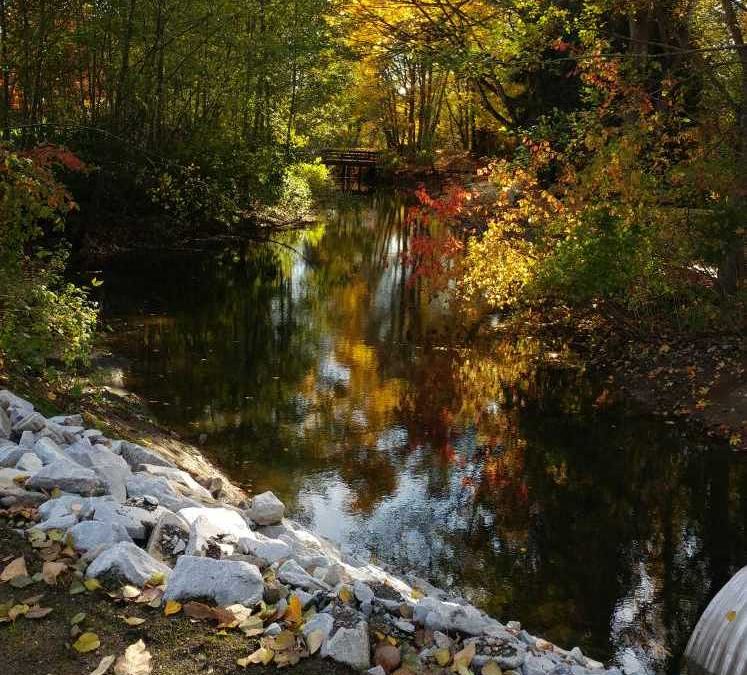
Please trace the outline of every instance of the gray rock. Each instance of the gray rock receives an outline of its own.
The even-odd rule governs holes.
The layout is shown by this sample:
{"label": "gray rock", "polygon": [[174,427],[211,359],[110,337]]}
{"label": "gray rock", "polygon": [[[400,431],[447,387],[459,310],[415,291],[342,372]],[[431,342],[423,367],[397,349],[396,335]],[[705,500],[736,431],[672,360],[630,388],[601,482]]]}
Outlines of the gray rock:
{"label": "gray rock", "polygon": [[83,417],[79,414],[73,414],[69,415],[61,415],[52,417],[47,421],[55,424],[65,426],[82,426],[83,422]]}
{"label": "gray rock", "polygon": [[434,641],[437,647],[443,649],[450,649],[453,642],[451,638],[447,635],[439,631],[434,631],[433,636]]}
{"label": "gray rock", "polygon": [[285,506],[270,490],[255,496],[250,500],[249,505],[246,511],[247,515],[251,520],[259,525],[264,526],[276,524],[281,522],[283,518],[285,510]]}
{"label": "gray rock", "polygon": [[545,656],[535,656],[531,654],[528,654],[522,666],[522,672],[526,675],[547,675],[554,670],[556,665],[552,660]]}
{"label": "gray rock", "polygon": [[74,514],[70,513],[65,515],[58,516],[35,524],[32,529],[38,529],[43,531],[56,530],[66,531],[78,523],[78,517]]}
{"label": "gray rock", "polygon": [[138,468],[139,471],[157,476],[164,476],[173,484],[177,484],[182,486],[192,495],[212,502],[213,498],[210,492],[198,483],[186,472],[179,469],[166,466],[147,464],[141,464]]}
{"label": "gray rock", "polygon": [[0,438],[9,439],[12,431],[12,427],[10,418],[4,408],[0,408]]}
{"label": "gray rock", "polygon": [[67,455],[82,466],[92,469],[101,480],[104,485],[115,500],[121,503],[125,501],[127,497],[126,481],[131,475],[131,469],[122,457],[111,452],[103,446],[91,447],[87,441],[79,441],[67,449]]}
{"label": "gray rock", "polygon": [[[187,542],[189,538],[189,524],[180,516],[169,511],[163,511],[154,526],[146,547],[146,551],[155,558],[164,562],[185,551]],[[163,545],[164,537],[168,537],[170,540],[179,539],[169,549]]]}
{"label": "gray rock", "polygon": [[124,527],[117,523],[106,523],[98,521],[82,521],[71,527],[68,533],[71,539],[74,548],[85,553],[90,557],[96,556],[103,549],[120,542],[133,542]]}
{"label": "gray rock", "polygon": [[372,603],[374,598],[374,594],[370,587],[361,581],[355,581],[353,587],[353,591],[356,598],[360,603]]}
{"label": "gray rock", "polygon": [[165,510],[161,506],[151,511],[138,507],[110,502],[101,502],[95,506],[92,519],[110,524],[118,524],[125,528],[130,537],[135,540],[144,540]]}
{"label": "gray rock", "polygon": [[33,451],[42,461],[44,465],[50,464],[59,459],[65,459],[65,456],[56,442],[52,439],[48,437],[42,437],[37,440],[33,446]]}
{"label": "gray rock", "polygon": [[37,440],[34,432],[26,430],[22,433],[18,443],[21,447],[29,449],[33,449],[36,441]]}
{"label": "gray rock", "polygon": [[322,645],[321,656],[326,657],[360,670],[364,670],[370,668],[370,652],[368,632],[368,624],[362,620],[353,628],[341,628],[329,639]]}
{"label": "gray rock", "polygon": [[386,672],[382,666],[378,665],[366,671],[367,675],[386,675]]}
{"label": "gray rock", "polygon": [[63,494],[56,498],[50,499],[39,507],[39,514],[42,520],[46,520],[52,518],[74,513],[81,518],[89,518],[94,512],[96,505],[107,502],[113,503],[112,498],[107,495],[96,497],[82,497],[76,494]]}
{"label": "gray rock", "polygon": [[67,459],[58,459],[44,467],[29,480],[28,487],[33,489],[50,491],[57,488],[65,492],[70,492],[85,495],[91,494],[101,488],[100,480],[93,471]]}
{"label": "gray rock", "polygon": [[30,412],[21,418],[19,421],[12,425],[12,431],[16,433],[22,433],[25,431],[30,431],[35,433],[40,431],[46,426],[46,420],[39,412]]}
{"label": "gray rock", "polygon": [[491,619],[475,608],[469,605],[459,605],[455,603],[441,601],[434,597],[427,597],[420,600],[416,605],[414,611],[414,620],[429,629],[445,632],[457,630],[472,635],[478,635],[489,629],[500,625],[497,621]]}
{"label": "gray rock", "polygon": [[17,470],[26,471],[33,474],[41,470],[43,466],[41,459],[36,454],[27,452],[21,456],[16,465]]}
{"label": "gray rock", "polygon": [[182,600],[207,598],[222,606],[238,603],[251,608],[262,600],[264,586],[262,577],[257,567],[243,561],[223,560],[185,555],[178,558],[176,566],[168,583],[164,597],[167,600]]}
{"label": "gray rock", "polygon": [[142,464],[157,465],[176,468],[172,462],[162,457],[158,454],[150,450],[129,442],[123,441],[119,453],[122,457],[130,466],[134,470]]}
{"label": "gray rock", "polygon": [[306,640],[311,633],[312,632],[318,630],[323,633],[325,642],[331,633],[334,625],[334,618],[329,614],[321,613],[317,613],[301,627],[301,632]]}
{"label": "gray rock", "polygon": [[255,557],[258,561],[258,565],[262,568],[266,567],[274,563],[288,558],[291,554],[291,548],[287,543],[277,539],[272,539],[254,531],[248,531],[248,534],[239,539],[239,549],[244,553]]}
{"label": "gray rock", "polygon": [[171,571],[169,567],[154,559],[133,543],[127,542],[119,542],[99,554],[89,566],[86,572],[87,577],[97,578],[106,575],[115,575],[119,580],[123,579],[134,585],[141,587],[156,574],[170,575]]}
{"label": "gray rock", "polygon": [[152,496],[156,498],[160,504],[172,511],[178,511],[184,508],[202,506],[194,500],[179,494],[164,477],[152,477],[142,473],[134,473],[126,480],[127,497],[145,497]]}
{"label": "gray rock", "polygon": [[267,627],[264,631],[264,635],[269,636],[276,636],[282,632],[282,627],[278,623],[274,622],[267,626]]}
{"label": "gray rock", "polygon": [[9,442],[1,447],[0,448],[0,467],[7,468],[15,467],[17,463],[27,451],[27,449]]}
{"label": "gray rock", "polygon": [[33,411],[34,407],[32,403],[16,395],[9,391],[4,389],[5,390],[0,390],[0,404],[3,404],[4,409],[12,408],[29,411]]}
{"label": "gray rock", "polygon": [[281,566],[278,571],[278,579],[284,583],[314,591],[319,589],[326,590],[331,590],[328,585],[309,574],[294,560],[287,560]]}

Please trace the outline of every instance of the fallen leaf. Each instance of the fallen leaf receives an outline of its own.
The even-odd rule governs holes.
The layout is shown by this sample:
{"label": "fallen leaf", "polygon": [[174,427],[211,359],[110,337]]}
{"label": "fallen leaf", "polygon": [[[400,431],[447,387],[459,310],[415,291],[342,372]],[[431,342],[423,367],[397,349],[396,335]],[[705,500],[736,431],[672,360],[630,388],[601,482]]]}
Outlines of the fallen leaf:
{"label": "fallen leaf", "polygon": [[139,641],[129,646],[125,651],[124,655],[120,656],[115,663],[114,670],[115,675],[149,675],[151,672],[151,655],[147,650],[143,641]]}
{"label": "fallen leaf", "polygon": [[163,594],[163,590],[159,588],[155,587],[151,587],[143,590],[139,597],[135,601],[136,603],[141,604],[147,604],[152,602],[158,599],[159,605],[156,606],[160,606],[160,601]]}
{"label": "fallen leaf", "polygon": [[116,659],[116,655],[110,655],[102,658],[99,664],[95,670],[90,673],[90,675],[104,675],[109,669]]}
{"label": "fallen leaf", "polygon": [[69,594],[74,595],[79,594],[85,592],[86,588],[82,582],[78,579],[74,579],[71,584],[69,588]]}
{"label": "fallen leaf", "polygon": [[290,630],[283,630],[277,635],[269,639],[271,647],[275,651],[281,651],[292,648],[295,644],[295,636]]}
{"label": "fallen leaf", "polygon": [[31,608],[26,614],[26,618],[33,619],[39,619],[45,617],[53,611],[53,608],[44,608],[37,605]]}
{"label": "fallen leaf", "polygon": [[729,622],[733,622],[737,617],[737,613],[735,610],[731,610],[727,612],[726,616],[726,620]]}
{"label": "fallen leaf", "polygon": [[141,625],[146,622],[146,619],[138,617],[132,616],[122,616],[123,620],[130,626],[137,626]]}
{"label": "fallen leaf", "polygon": [[135,586],[129,585],[124,585],[120,590],[123,598],[128,599],[132,599],[137,597],[141,594],[141,590]]}
{"label": "fallen leaf", "polygon": [[27,604],[31,606],[34,605],[38,604],[40,600],[44,597],[44,594],[40,594],[32,596],[31,596],[21,601],[25,604]]}
{"label": "fallen leaf", "polygon": [[181,611],[182,607],[181,603],[173,600],[168,600],[164,608],[164,615],[169,616],[177,613]]}
{"label": "fallen leaf", "polygon": [[17,558],[8,564],[0,575],[0,581],[6,582],[17,577],[28,577],[28,572],[26,566],[25,558],[22,556]]}
{"label": "fallen leaf", "polygon": [[25,614],[29,611],[30,607],[25,604],[18,604],[13,606],[12,606],[8,612],[8,617],[11,621],[15,621],[17,617]]}
{"label": "fallen leaf", "polygon": [[78,638],[74,644],[73,642],[73,648],[80,653],[85,653],[96,650],[100,645],[100,641],[97,634],[90,632],[83,632]]}
{"label": "fallen leaf", "polygon": [[79,624],[85,619],[86,615],[87,614],[83,612],[79,612],[71,618],[70,623],[71,625],[75,625]]}
{"label": "fallen leaf", "polygon": [[503,672],[495,660],[491,660],[482,667],[481,675],[502,675]]}
{"label": "fallen leaf", "polygon": [[147,580],[145,585],[149,587],[154,587],[162,585],[165,583],[165,572],[156,572]]}
{"label": "fallen leaf", "polygon": [[96,590],[101,589],[101,584],[97,579],[93,578],[86,578],[83,582],[84,587],[89,591],[92,592]]}
{"label": "fallen leaf", "polygon": [[460,651],[454,655],[452,670],[461,674],[461,669],[466,670],[471,663],[476,653],[476,646],[474,642],[467,645]]}
{"label": "fallen leaf", "polygon": [[449,649],[445,648],[439,648],[435,653],[435,658],[439,666],[444,667],[450,662],[451,658],[451,654]]}
{"label": "fallen leaf", "polygon": [[318,651],[322,644],[325,638],[325,634],[322,630],[316,629],[318,630],[311,631],[306,638],[306,643],[310,654],[314,654]]}
{"label": "fallen leaf", "polygon": [[348,604],[352,602],[353,594],[351,590],[347,586],[343,586],[340,590],[338,594],[339,599],[344,603]]}
{"label": "fallen leaf", "polygon": [[296,625],[300,623],[302,619],[302,605],[300,599],[297,595],[292,595],[288,604],[288,607],[283,618],[287,622],[291,624]]}
{"label": "fallen leaf", "polygon": [[47,562],[44,562],[42,569],[42,579],[49,585],[56,585],[57,579],[58,576],[67,569],[67,565],[62,562],[56,562],[51,561]]}
{"label": "fallen leaf", "polygon": [[33,577],[31,578],[27,576],[17,576],[13,578],[9,581],[9,585],[15,588],[24,588],[32,584],[36,579]]}
{"label": "fallen leaf", "polygon": [[264,625],[262,619],[257,615],[247,617],[244,621],[239,624],[239,629],[243,632],[246,637],[251,637],[262,634],[264,631]]}
{"label": "fallen leaf", "polygon": [[274,656],[273,650],[266,647],[261,647],[247,657],[249,662],[247,663],[268,665],[272,660]]}

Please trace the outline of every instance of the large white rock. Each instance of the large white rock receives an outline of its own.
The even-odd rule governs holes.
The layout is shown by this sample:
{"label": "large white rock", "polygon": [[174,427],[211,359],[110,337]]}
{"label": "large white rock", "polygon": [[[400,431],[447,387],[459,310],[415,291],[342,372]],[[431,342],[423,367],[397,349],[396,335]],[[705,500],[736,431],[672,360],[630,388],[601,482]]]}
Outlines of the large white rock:
{"label": "large white rock", "polygon": [[158,507],[151,511],[143,508],[110,502],[103,502],[96,505],[93,515],[94,520],[110,524],[118,524],[125,528],[131,538],[137,540],[144,540],[164,511],[163,507]]}
{"label": "large white rock", "polygon": [[458,631],[472,635],[478,635],[490,629],[502,628],[498,622],[488,617],[471,605],[460,605],[455,603],[442,601],[432,597],[427,597],[420,600],[414,608],[414,620],[431,630],[445,632]]}
{"label": "large white rock", "polygon": [[156,498],[160,504],[173,512],[188,507],[201,507],[199,503],[194,500],[179,494],[166,478],[161,476],[152,476],[142,473],[134,473],[126,480],[127,497],[138,497],[151,496]]}
{"label": "large white rock", "polygon": [[248,526],[241,514],[236,511],[222,507],[210,508],[212,507],[191,507],[180,509],[179,514],[191,525],[198,518],[203,517],[213,525],[224,533],[236,536],[237,540],[243,536],[247,536],[250,531]]}
{"label": "large white rock", "polygon": [[288,558],[292,552],[291,547],[285,542],[278,539],[271,539],[257,532],[249,531],[248,536],[241,537],[239,541],[239,549],[245,554],[251,555],[258,560],[259,566],[263,568],[281,560]]}
{"label": "large white rock", "polygon": [[177,484],[181,486],[185,489],[193,496],[208,500],[213,501],[212,496],[208,490],[198,483],[186,472],[172,467],[148,464],[141,464],[138,470],[152,475],[163,476],[170,480],[173,484]]}
{"label": "large white rock", "polygon": [[90,494],[99,489],[101,485],[99,478],[93,471],[67,459],[59,459],[47,465],[27,482],[27,488],[50,491],[57,488],[65,492],[71,492],[85,495]]}
{"label": "large white rock", "polygon": [[284,516],[285,506],[270,490],[253,497],[250,501],[246,512],[248,517],[254,522],[262,526],[273,525],[281,522]]}
{"label": "large white rock", "polygon": [[82,497],[76,494],[63,494],[58,497],[48,500],[40,506],[38,510],[41,520],[46,520],[74,513],[82,518],[87,518],[91,516],[98,504],[108,502],[113,503],[111,496],[107,495],[96,497]]}
{"label": "large white rock", "polygon": [[38,529],[43,531],[56,530],[66,531],[77,524],[78,518],[76,514],[69,513],[69,514],[57,516],[35,524],[32,529]]}
{"label": "large white rock", "polygon": [[83,521],[70,528],[68,534],[75,549],[84,553],[91,557],[98,555],[102,550],[120,542],[132,542],[131,538],[124,527],[117,523],[106,523],[98,521]]}
{"label": "large white rock", "polygon": [[31,475],[28,472],[20,471],[14,468],[2,468],[0,471],[0,488],[13,488],[23,485],[23,481]]}
{"label": "large white rock", "polygon": [[137,586],[141,587],[155,575],[161,573],[168,575],[172,572],[168,566],[156,560],[134,544],[129,542],[120,542],[101,552],[89,566],[86,572],[87,577],[97,578],[103,575],[113,575]]}
{"label": "large white rock", "polygon": [[66,454],[82,466],[92,469],[99,477],[109,493],[119,502],[124,502],[127,497],[126,482],[132,473],[128,464],[122,457],[111,452],[103,446],[91,446],[86,438],[67,448]]}
{"label": "large white rock", "polygon": [[302,635],[306,638],[314,631],[318,630],[322,632],[325,641],[328,638],[332,631],[334,624],[334,619],[330,613],[316,613],[311,619],[304,623],[301,629]]}
{"label": "large white rock", "polygon": [[19,409],[29,411],[33,411],[34,407],[32,403],[14,394],[6,389],[0,390],[0,404],[3,404],[2,407]]}
{"label": "large white rock", "polygon": [[341,628],[328,640],[322,645],[321,657],[328,657],[336,661],[360,670],[364,670],[370,668],[370,649],[367,622],[361,621],[353,628]]}
{"label": "large white rock", "polygon": [[204,515],[200,515],[189,524],[189,538],[185,553],[191,556],[200,556],[209,554],[211,547],[217,547],[220,551],[220,557],[226,557],[234,554],[238,545],[239,537],[229,531],[230,528],[223,527],[214,520]]}
{"label": "large white rock", "polygon": [[257,567],[244,561],[222,560],[184,555],[179,557],[175,568],[169,580],[164,597],[167,600],[209,599],[222,607],[236,603],[251,607],[262,601],[264,586],[263,579]]}

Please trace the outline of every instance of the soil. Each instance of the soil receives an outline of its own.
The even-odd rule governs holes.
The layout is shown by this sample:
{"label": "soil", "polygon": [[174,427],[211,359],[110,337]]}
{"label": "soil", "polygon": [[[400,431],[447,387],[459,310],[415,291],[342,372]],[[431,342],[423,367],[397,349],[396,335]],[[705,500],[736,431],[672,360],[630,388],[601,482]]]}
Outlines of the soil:
{"label": "soil", "polygon": [[[43,619],[18,618],[14,623],[0,624],[0,656],[5,672],[32,675],[83,675],[94,670],[104,656],[123,653],[128,646],[142,639],[152,656],[153,675],[219,674],[244,672],[236,663],[236,659],[245,657],[258,648],[258,639],[245,637],[238,631],[223,631],[223,635],[211,623],[194,621],[180,614],[165,617],[161,611],[142,605],[126,604],[112,600],[101,591],[70,595],[68,589],[73,576],[68,572],[60,576],[56,586],[48,586],[42,581],[19,590],[0,582],[0,605],[12,599],[20,603],[25,598],[45,593],[39,604],[54,610]],[[9,560],[24,554],[30,574],[40,571],[42,562],[23,538],[4,525],[0,525],[0,559],[3,565]],[[288,674],[306,675],[353,675],[356,671],[335,662],[314,657],[282,670]],[[70,618],[83,611],[87,615],[81,625],[82,630],[97,633],[101,643],[99,648],[87,654],[79,654],[72,647]],[[121,620],[123,615],[145,618],[146,622],[136,627],[129,627]],[[275,667],[255,665],[247,672],[256,675],[278,672]]]}

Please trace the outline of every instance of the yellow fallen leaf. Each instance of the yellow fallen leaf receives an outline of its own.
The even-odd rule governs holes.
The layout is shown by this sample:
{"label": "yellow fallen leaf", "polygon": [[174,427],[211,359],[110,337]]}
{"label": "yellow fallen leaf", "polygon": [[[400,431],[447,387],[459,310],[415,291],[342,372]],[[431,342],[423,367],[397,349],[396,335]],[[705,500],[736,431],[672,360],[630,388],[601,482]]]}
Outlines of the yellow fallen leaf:
{"label": "yellow fallen leaf", "polygon": [[318,629],[310,632],[306,639],[306,643],[309,651],[309,654],[313,655],[318,651],[322,644],[325,638],[325,633],[321,630]]}
{"label": "yellow fallen leaf", "polygon": [[737,612],[734,610],[730,610],[726,615],[726,620],[729,622],[733,622],[737,617]]}
{"label": "yellow fallen leaf", "polygon": [[461,668],[466,670],[471,663],[476,653],[476,647],[474,642],[467,645],[460,651],[454,655],[452,670],[461,674],[460,669]]}
{"label": "yellow fallen leaf", "polygon": [[139,641],[127,647],[124,654],[117,659],[114,668],[115,675],[149,675],[151,672],[151,655],[146,648],[143,640]]}
{"label": "yellow fallen leaf", "polygon": [[6,582],[17,577],[25,577],[29,576],[26,567],[25,558],[22,556],[15,559],[8,564],[0,575],[0,582]]}
{"label": "yellow fallen leaf", "polygon": [[449,649],[445,648],[439,648],[435,653],[435,658],[439,666],[444,667],[450,662],[451,658],[451,654]]}
{"label": "yellow fallen leaf", "polygon": [[86,615],[87,614],[83,612],[79,612],[71,618],[70,623],[72,625],[76,625],[80,623],[85,619]]}
{"label": "yellow fallen leaf", "polygon": [[109,669],[116,659],[115,655],[110,655],[102,658],[99,664],[96,669],[88,675],[104,675]]}
{"label": "yellow fallen leaf", "polygon": [[88,578],[83,581],[83,584],[88,591],[92,592],[101,588],[101,584],[97,579],[93,578]]}
{"label": "yellow fallen leaf", "polygon": [[165,572],[156,572],[147,580],[145,585],[151,587],[159,586],[165,583]]}
{"label": "yellow fallen leaf", "polygon": [[18,616],[25,615],[31,608],[26,604],[18,604],[11,607],[8,612],[8,617],[11,621],[15,621]]}
{"label": "yellow fallen leaf", "polygon": [[288,607],[283,618],[288,623],[296,625],[300,623],[302,618],[302,605],[298,595],[292,595],[288,604]]}
{"label": "yellow fallen leaf", "polygon": [[128,599],[132,599],[138,597],[141,593],[140,589],[134,586],[130,585],[126,585],[121,587],[121,594],[123,598]]}
{"label": "yellow fallen leaf", "polygon": [[74,644],[73,642],[73,648],[80,653],[85,653],[96,650],[100,645],[100,641],[96,633],[88,632],[83,632],[78,638]]}
{"label": "yellow fallen leaf", "polygon": [[122,616],[123,620],[130,626],[137,626],[141,625],[146,622],[146,619],[138,617],[132,616]]}
{"label": "yellow fallen leaf", "polygon": [[259,635],[264,632],[264,625],[262,619],[257,615],[247,617],[244,621],[240,623],[238,627],[247,637],[251,637]]}
{"label": "yellow fallen leaf", "polygon": [[259,664],[268,665],[272,660],[274,656],[274,651],[266,647],[260,647],[260,648],[247,657],[249,663],[255,664]]}
{"label": "yellow fallen leaf", "polygon": [[481,675],[503,675],[503,671],[498,665],[496,661],[491,660],[482,667]]}
{"label": "yellow fallen leaf", "polygon": [[347,587],[343,586],[340,590],[338,594],[339,599],[344,603],[348,604],[352,602],[353,595],[352,591]]}
{"label": "yellow fallen leaf", "polygon": [[182,607],[181,603],[173,600],[168,600],[164,608],[164,615],[169,616],[177,613],[181,611]]}
{"label": "yellow fallen leaf", "polygon": [[411,592],[412,599],[419,600],[425,597],[425,593],[419,589],[417,588],[413,588]]}
{"label": "yellow fallen leaf", "polygon": [[271,644],[274,651],[281,651],[292,648],[295,643],[295,635],[291,632],[287,630],[283,630],[278,635],[271,638]]}
{"label": "yellow fallen leaf", "polygon": [[236,664],[242,668],[246,668],[251,662],[249,657],[243,657],[245,658],[240,658],[236,659]]}

